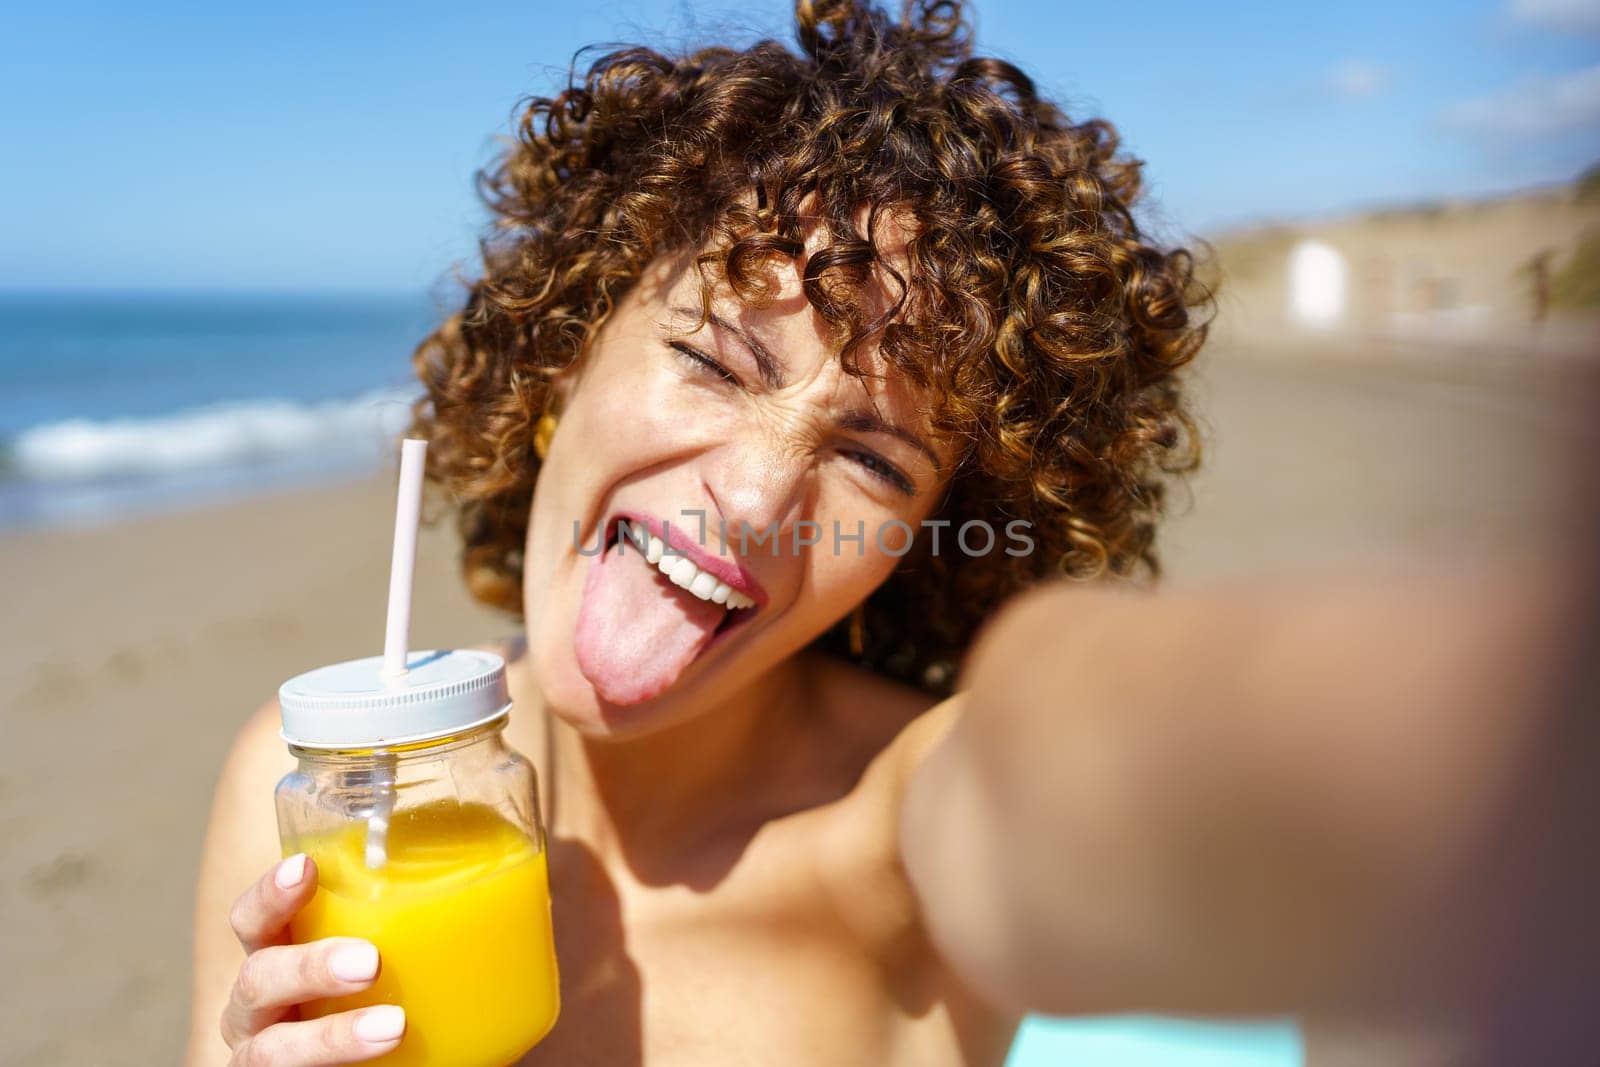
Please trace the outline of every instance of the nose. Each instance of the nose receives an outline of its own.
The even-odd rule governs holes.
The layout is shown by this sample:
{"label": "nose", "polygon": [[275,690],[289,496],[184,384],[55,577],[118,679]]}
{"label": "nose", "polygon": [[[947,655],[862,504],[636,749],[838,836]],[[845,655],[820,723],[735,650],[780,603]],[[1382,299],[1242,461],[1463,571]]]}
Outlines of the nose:
{"label": "nose", "polygon": [[[773,532],[785,535],[802,513],[812,458],[809,451],[771,435],[762,440],[741,439],[729,442],[717,450],[716,458],[705,476],[705,487],[719,514],[726,527],[730,555],[739,553],[739,531],[747,530],[747,544],[753,545]],[[762,551],[751,547],[748,552]]]}

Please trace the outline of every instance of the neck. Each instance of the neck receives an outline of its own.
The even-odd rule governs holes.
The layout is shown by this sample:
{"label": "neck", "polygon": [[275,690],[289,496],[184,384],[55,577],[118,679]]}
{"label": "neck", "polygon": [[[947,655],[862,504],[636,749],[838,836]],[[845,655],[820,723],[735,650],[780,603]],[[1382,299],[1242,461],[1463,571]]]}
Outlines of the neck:
{"label": "neck", "polygon": [[618,739],[585,735],[547,708],[538,718],[549,724],[549,744],[540,772],[547,777],[546,808],[552,819],[551,833],[582,840],[600,854],[601,861],[626,860],[631,867],[654,866],[655,858],[690,853],[695,842],[714,832],[729,814],[746,809],[752,786],[770,778],[809,702],[810,685],[799,656],[792,656],[733,694],[679,722],[638,737]]}

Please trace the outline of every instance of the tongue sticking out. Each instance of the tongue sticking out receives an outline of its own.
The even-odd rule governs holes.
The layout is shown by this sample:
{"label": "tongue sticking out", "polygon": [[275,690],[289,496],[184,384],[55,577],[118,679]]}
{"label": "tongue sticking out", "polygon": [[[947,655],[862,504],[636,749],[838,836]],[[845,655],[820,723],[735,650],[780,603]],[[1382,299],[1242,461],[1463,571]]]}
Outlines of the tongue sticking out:
{"label": "tongue sticking out", "polygon": [[580,670],[603,700],[625,706],[650,699],[670,686],[710,640],[727,612],[722,606],[702,600],[673,585],[629,543],[619,550],[613,544],[592,561],[586,578],[576,624],[575,651]]}

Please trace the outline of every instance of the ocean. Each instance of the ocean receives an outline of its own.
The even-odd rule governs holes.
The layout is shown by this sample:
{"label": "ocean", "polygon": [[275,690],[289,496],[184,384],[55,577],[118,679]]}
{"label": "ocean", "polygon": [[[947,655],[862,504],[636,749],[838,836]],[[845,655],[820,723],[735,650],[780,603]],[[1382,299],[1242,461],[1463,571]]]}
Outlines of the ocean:
{"label": "ocean", "polygon": [[420,390],[411,371],[410,354],[445,311],[426,295],[0,292],[0,527],[98,524],[134,512],[162,509],[279,487],[359,476],[384,464]]}

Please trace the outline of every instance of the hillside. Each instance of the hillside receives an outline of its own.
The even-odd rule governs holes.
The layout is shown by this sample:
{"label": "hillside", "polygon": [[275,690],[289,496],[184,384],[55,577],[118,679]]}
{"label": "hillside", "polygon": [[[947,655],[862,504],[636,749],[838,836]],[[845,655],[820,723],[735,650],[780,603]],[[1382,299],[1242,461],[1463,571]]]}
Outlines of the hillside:
{"label": "hillside", "polygon": [[1277,223],[1224,233],[1211,239],[1215,255],[1204,266],[1206,281],[1219,285],[1218,333],[1244,343],[1295,339],[1346,342],[1356,339],[1430,346],[1527,349],[1574,356],[1600,354],[1600,166],[1572,183],[1488,199],[1429,202],[1323,219]]}

